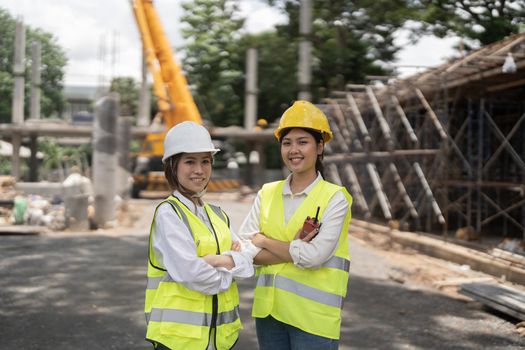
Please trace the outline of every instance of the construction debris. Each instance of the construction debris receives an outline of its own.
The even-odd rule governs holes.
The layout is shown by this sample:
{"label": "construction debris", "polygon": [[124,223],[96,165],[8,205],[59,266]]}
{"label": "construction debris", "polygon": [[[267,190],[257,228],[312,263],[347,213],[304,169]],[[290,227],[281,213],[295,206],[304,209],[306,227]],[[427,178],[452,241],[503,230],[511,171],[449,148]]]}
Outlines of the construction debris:
{"label": "construction debris", "polygon": [[525,293],[513,288],[507,286],[490,283],[476,282],[470,283],[462,284],[459,292],[490,307],[520,320],[525,320]]}

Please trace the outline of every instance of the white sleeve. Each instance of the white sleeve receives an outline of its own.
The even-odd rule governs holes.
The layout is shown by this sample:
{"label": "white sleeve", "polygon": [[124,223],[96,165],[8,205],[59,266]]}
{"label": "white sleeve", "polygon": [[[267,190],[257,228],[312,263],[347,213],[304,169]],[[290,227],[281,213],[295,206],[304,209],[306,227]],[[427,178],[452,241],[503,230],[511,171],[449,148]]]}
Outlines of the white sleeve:
{"label": "white sleeve", "polygon": [[248,278],[254,275],[253,261],[253,257],[251,253],[247,252],[242,248],[243,244],[241,239],[233,230],[230,225],[230,231],[232,235],[232,241],[239,241],[241,244],[241,252],[230,251],[224,252],[223,255],[227,255],[231,256],[235,263],[235,267],[231,271],[234,278]]}
{"label": "white sleeve", "polygon": [[156,220],[152,237],[152,245],[158,261],[164,266],[168,273],[174,281],[181,283],[188,288],[209,295],[213,295],[226,290],[230,287],[232,280],[232,273],[225,269],[216,269],[197,256],[195,242],[193,236],[174,210],[169,203],[164,203],[157,209]]}
{"label": "white sleeve", "polygon": [[248,215],[243,222],[240,227],[239,232],[239,236],[241,239],[242,250],[251,256],[252,260],[261,250],[261,248],[257,247],[251,243],[251,240],[256,233],[260,231],[260,223],[259,219],[260,215],[260,190],[255,199],[251,209]]}
{"label": "white sleeve", "polygon": [[319,268],[325,262],[332,257],[338,245],[341,232],[344,224],[344,220],[350,208],[347,200],[343,193],[340,191],[333,196],[329,202],[321,220],[322,225],[316,237],[309,242],[305,242],[299,239],[291,241],[289,251],[295,265],[302,268]]}

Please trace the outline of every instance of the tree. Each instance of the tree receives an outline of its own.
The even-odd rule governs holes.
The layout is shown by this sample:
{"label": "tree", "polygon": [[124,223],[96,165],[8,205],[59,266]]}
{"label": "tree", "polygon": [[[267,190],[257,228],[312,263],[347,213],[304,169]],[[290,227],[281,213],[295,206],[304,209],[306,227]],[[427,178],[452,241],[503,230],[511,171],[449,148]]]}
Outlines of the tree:
{"label": "tree", "polygon": [[494,1],[478,0],[447,0],[433,1],[425,0],[421,1],[415,0],[413,6],[419,8],[417,19],[423,23],[418,32],[431,33],[439,37],[444,37],[451,34],[474,40],[484,45],[500,40],[512,34],[518,33],[522,24],[525,20],[525,2],[521,0],[498,0]]}
{"label": "tree", "polygon": [[[25,114],[29,116],[31,58],[31,43],[35,41],[40,41],[42,46],[42,59],[41,74],[42,78],[41,89],[41,112],[44,117],[61,114],[63,110],[65,101],[62,92],[63,88],[64,70],[67,60],[64,51],[57,43],[53,35],[45,32],[37,28],[26,27],[26,60],[25,64],[26,68],[25,93]],[[13,84],[13,69],[14,47],[16,20],[5,10],[0,8],[0,49],[0,122],[11,122],[11,107]]]}
{"label": "tree", "polygon": [[193,88],[195,100],[202,114],[210,118],[213,123],[220,126],[231,125],[239,125],[242,120],[243,111],[242,104],[242,95],[238,92],[243,90],[243,69],[238,66],[239,58],[239,52],[237,44],[244,21],[238,15],[238,0],[196,0],[195,1],[183,3],[184,14],[180,20],[187,25],[182,29],[183,37],[189,42],[185,47],[184,67],[188,75],[188,79]]}
{"label": "tree", "polygon": [[[334,90],[343,89],[346,82],[363,82],[367,75],[381,75],[389,73],[384,64],[394,60],[394,54],[400,49],[394,43],[393,33],[404,25],[406,21],[414,16],[413,10],[405,0],[320,0],[312,2],[313,26],[311,40],[313,45],[312,92],[315,101]],[[268,0],[268,3],[286,13],[289,19],[288,23],[277,27],[278,36],[283,37],[290,46],[297,47],[300,39],[299,24],[300,0]],[[297,68],[293,67],[294,75]]]}
{"label": "tree", "polygon": [[135,80],[131,77],[116,77],[112,79],[110,86],[110,91],[119,93],[120,97],[120,115],[125,116],[136,116],[138,107],[139,95],[139,89]]}

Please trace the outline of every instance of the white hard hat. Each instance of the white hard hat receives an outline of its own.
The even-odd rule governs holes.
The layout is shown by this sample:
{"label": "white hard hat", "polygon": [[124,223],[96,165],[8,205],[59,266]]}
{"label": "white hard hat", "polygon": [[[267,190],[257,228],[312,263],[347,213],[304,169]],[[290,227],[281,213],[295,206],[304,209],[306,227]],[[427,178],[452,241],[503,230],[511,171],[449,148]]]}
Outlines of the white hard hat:
{"label": "white hard hat", "polygon": [[219,151],[213,144],[209,132],[203,126],[191,121],[186,121],[176,125],[169,130],[164,139],[164,155],[162,160],[164,163],[166,159],[174,155],[181,153],[190,153],[211,152],[213,155]]}

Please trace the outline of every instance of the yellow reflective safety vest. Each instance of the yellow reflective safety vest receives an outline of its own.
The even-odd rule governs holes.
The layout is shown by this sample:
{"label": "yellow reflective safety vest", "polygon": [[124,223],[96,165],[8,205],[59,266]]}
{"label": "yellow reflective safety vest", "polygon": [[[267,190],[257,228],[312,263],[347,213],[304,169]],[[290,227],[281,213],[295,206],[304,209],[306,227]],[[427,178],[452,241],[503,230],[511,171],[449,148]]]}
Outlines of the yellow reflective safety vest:
{"label": "yellow reflective safety vest", "polygon": [[[318,269],[302,269],[295,266],[292,262],[263,266],[259,267],[256,272],[258,276],[252,312],[253,317],[263,318],[270,315],[281,322],[291,325],[311,334],[333,339],[339,339],[340,335],[341,313],[344,299],[346,295],[350,263],[348,247],[348,231],[351,213],[349,208],[341,231],[338,245],[333,256]],[[270,183],[263,186],[260,196],[260,229],[268,237],[282,241],[291,242],[301,227],[307,216],[314,217],[318,206],[320,207],[319,217],[321,222],[326,208],[330,200],[336,192],[343,191],[351,207],[352,199],[345,188],[321,180],[312,189],[285,226],[282,189],[285,182],[281,181]]]}
{"label": "yellow reflective safety vest", "polygon": [[[157,210],[150,229],[149,249],[148,278],[145,301],[145,310],[147,325],[147,332],[146,339],[154,344],[159,343],[171,349],[207,349],[212,328],[216,326],[214,341],[216,350],[231,349],[238,339],[238,331],[242,327],[239,315],[239,299],[237,286],[234,281],[229,289],[216,295],[207,295],[187,288],[182,284],[174,281],[156,259],[152,245],[152,233],[154,228]],[[205,204],[205,210],[215,232],[211,232],[205,224],[174,196],[170,196],[162,203],[169,203],[188,228],[196,243],[198,257],[230,250],[232,242],[228,216],[218,207]]]}

